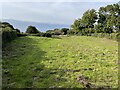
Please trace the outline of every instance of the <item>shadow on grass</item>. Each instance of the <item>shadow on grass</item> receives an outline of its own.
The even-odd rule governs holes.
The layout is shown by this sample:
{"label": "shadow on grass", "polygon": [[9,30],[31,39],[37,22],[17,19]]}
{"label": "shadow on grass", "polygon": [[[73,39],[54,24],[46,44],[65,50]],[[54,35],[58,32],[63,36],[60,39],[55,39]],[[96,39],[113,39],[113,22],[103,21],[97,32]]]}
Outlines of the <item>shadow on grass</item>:
{"label": "shadow on grass", "polygon": [[51,37],[54,39],[63,39],[60,37]]}
{"label": "shadow on grass", "polygon": [[[28,37],[21,37],[14,40],[7,45],[6,46],[3,50],[3,55],[2,53],[3,58],[2,58],[3,60],[2,65],[3,63],[2,70],[2,74],[3,72],[2,78],[2,82],[4,90],[6,88],[53,88],[58,86],[53,86],[58,82],[65,82],[66,80],[66,79],[56,76],[55,74],[59,72],[54,71],[50,68],[47,67],[41,62],[45,61],[49,61],[49,58],[46,57],[46,52],[41,49],[42,48],[38,46],[39,42],[36,40],[32,38]],[[63,73],[61,73],[59,74],[64,75],[64,71]]]}

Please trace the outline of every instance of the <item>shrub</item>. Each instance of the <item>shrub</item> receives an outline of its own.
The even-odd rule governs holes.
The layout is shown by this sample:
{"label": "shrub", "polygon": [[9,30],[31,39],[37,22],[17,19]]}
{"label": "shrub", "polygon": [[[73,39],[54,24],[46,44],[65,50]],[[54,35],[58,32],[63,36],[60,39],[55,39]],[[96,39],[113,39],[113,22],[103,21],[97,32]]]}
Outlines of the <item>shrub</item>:
{"label": "shrub", "polygon": [[7,28],[3,29],[2,30],[2,41],[4,46],[4,43],[8,42],[16,38],[17,38],[17,32],[14,30],[10,30]]}
{"label": "shrub", "polygon": [[18,29],[13,29],[16,30],[16,31],[19,35],[20,31],[19,29]]}
{"label": "shrub", "polygon": [[26,29],[26,33],[31,34],[36,34],[40,32],[35,28],[37,27],[32,26],[28,26],[27,31]]}
{"label": "shrub", "polygon": [[72,35],[76,34],[74,33],[76,32],[72,29],[71,29],[67,31],[67,34]]}
{"label": "shrub", "polygon": [[29,35],[25,33],[20,33],[16,35],[19,37],[24,36],[25,36]]}
{"label": "shrub", "polygon": [[63,32],[60,30],[55,30],[54,33],[54,35],[63,35]]}
{"label": "shrub", "polygon": [[62,28],[61,30],[64,34],[65,35],[66,35],[68,30],[70,29],[66,28]]}
{"label": "shrub", "polygon": [[2,45],[5,46],[5,43],[9,42],[14,39],[18,37],[18,34],[20,34],[20,30],[18,29],[14,29],[14,27],[8,23],[6,22],[0,22],[0,24],[2,31]]}
{"label": "shrub", "polygon": [[49,33],[41,33],[41,36],[44,37],[51,37],[53,36]]}
{"label": "shrub", "polygon": [[117,33],[110,33],[112,34],[106,33],[95,33],[90,36],[92,36],[102,38],[112,39],[117,40],[119,36],[119,34]]}

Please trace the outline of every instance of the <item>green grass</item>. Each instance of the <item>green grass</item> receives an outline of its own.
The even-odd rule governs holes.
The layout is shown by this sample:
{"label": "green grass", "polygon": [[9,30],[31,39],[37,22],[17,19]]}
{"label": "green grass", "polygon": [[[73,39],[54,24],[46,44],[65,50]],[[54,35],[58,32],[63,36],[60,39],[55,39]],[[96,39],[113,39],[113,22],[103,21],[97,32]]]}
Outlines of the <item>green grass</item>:
{"label": "green grass", "polygon": [[40,37],[29,36],[25,37],[20,37],[8,44],[6,48],[4,48],[3,53],[3,87],[22,88],[30,87],[33,88],[62,88],[60,87],[67,88],[83,88],[84,86],[77,80],[78,76],[82,74],[83,76],[88,77],[87,81],[96,86],[99,87],[109,86],[113,88],[117,88],[118,86],[118,47],[118,42],[111,40],[100,38],[81,36],[59,37],[61,38],[50,38]]}

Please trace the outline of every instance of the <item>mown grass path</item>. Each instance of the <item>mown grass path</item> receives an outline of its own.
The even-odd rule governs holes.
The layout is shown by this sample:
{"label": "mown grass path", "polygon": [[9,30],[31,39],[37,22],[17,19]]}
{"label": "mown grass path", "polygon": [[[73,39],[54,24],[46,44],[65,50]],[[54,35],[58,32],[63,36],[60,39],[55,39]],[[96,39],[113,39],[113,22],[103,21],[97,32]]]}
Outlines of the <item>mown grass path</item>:
{"label": "mown grass path", "polygon": [[118,86],[118,42],[111,40],[100,38],[81,36],[59,37],[61,38],[50,38],[38,37],[28,36],[26,37],[21,37],[13,41],[9,44],[7,46],[3,51],[3,87],[25,88],[29,87],[34,88],[62,88],[60,87],[69,88],[81,88],[86,87],[82,84],[81,84],[79,80],[78,81],[80,75],[84,76],[87,80],[82,82],[88,82],[98,87],[108,87],[117,88]]}

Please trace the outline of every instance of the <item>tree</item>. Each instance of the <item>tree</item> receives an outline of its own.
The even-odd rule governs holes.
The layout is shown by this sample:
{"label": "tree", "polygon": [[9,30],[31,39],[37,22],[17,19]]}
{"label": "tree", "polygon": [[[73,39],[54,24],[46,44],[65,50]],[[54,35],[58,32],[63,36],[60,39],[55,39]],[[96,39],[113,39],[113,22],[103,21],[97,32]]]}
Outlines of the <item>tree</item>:
{"label": "tree", "polygon": [[71,29],[67,31],[67,34],[71,35],[75,34],[74,30],[72,29]]}
{"label": "tree", "polygon": [[63,35],[63,33],[60,29],[56,28],[54,29],[54,33],[52,34],[57,35]]}
{"label": "tree", "polygon": [[80,18],[75,20],[71,26],[71,29],[74,30],[74,34],[86,35],[90,35],[92,33],[107,33],[118,32],[120,28],[120,4],[115,4],[111,5],[107,5],[106,7],[100,7],[97,13],[96,10],[92,9],[91,10],[87,10],[83,15],[81,19]]}
{"label": "tree", "polygon": [[17,33],[20,33],[20,30],[19,29],[15,29]]}
{"label": "tree", "polygon": [[79,34],[78,33],[81,35],[84,35],[88,33],[94,33],[94,30],[91,28],[93,28],[95,23],[97,19],[97,14],[95,10],[93,9],[89,10],[88,10],[83,14],[82,19],[76,19],[72,25],[71,24],[71,28],[75,31],[75,34]]}
{"label": "tree", "polygon": [[43,37],[52,37],[52,34],[48,33],[41,33]]}
{"label": "tree", "polygon": [[2,28],[9,27],[13,30],[14,30],[14,27],[10,24],[7,22],[2,22],[1,25]]}
{"label": "tree", "polygon": [[101,24],[105,33],[112,33],[114,29],[115,30],[118,30],[119,28],[120,22],[119,24],[120,18],[119,20],[120,12],[120,8],[118,4],[114,4],[112,5],[108,5],[105,7],[100,7],[98,14],[99,15],[98,22],[99,23]]}
{"label": "tree", "polygon": [[17,32],[12,25],[6,22],[0,22],[0,24],[2,32],[2,42],[3,46],[7,45],[4,43],[6,43],[16,38],[17,38]]}
{"label": "tree", "polygon": [[80,33],[84,27],[85,27],[81,20],[82,19],[76,19],[72,25],[71,26],[71,27],[74,31],[76,35],[79,31]]}
{"label": "tree", "polygon": [[116,20],[117,22],[116,21],[116,25],[117,29],[116,27],[117,32],[120,31],[120,15],[119,15]]}
{"label": "tree", "polygon": [[104,30],[103,32],[103,27],[101,23],[96,23],[98,24],[94,26],[95,33],[101,33],[102,32],[103,34]]}
{"label": "tree", "polygon": [[37,27],[32,26],[28,26],[27,31],[26,29],[26,33],[32,34],[36,34],[40,32],[35,28]]}
{"label": "tree", "polygon": [[100,7],[98,11],[98,23],[102,23],[101,24],[103,27],[106,21],[106,16],[107,16],[106,12],[106,8],[104,7]]}
{"label": "tree", "polygon": [[68,30],[70,29],[66,28],[62,28],[61,31],[65,33],[63,34],[66,35]]}
{"label": "tree", "polygon": [[94,26],[95,21],[96,23],[97,18],[97,14],[95,10],[93,9],[89,10],[88,10],[83,14],[82,18],[82,22],[84,26],[85,24],[85,28],[93,28]]}

